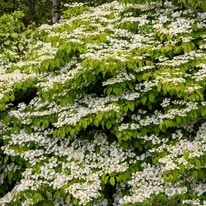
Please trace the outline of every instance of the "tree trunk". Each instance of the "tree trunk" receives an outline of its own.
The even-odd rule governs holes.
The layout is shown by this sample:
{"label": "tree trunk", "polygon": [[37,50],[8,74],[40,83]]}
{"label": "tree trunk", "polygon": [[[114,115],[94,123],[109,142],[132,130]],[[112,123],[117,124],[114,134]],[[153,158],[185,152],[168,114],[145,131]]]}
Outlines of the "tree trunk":
{"label": "tree trunk", "polygon": [[60,11],[61,13],[60,8],[61,0],[52,0],[53,5],[52,12],[53,16],[52,14],[53,18],[52,19],[53,24],[58,23],[60,19]]}

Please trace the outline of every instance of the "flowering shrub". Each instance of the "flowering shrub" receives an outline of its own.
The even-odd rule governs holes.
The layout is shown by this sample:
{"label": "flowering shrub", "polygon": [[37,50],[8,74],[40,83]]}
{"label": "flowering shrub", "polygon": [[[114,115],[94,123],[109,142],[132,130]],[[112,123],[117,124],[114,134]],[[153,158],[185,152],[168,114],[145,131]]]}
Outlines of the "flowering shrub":
{"label": "flowering shrub", "polygon": [[163,8],[157,3],[124,5],[115,1],[94,8],[77,4],[73,5],[64,13],[65,17],[60,24],[40,26],[28,39],[28,48],[22,53],[18,53],[18,62],[6,57],[3,51],[1,55],[0,76],[0,112],[1,166],[0,205],[97,205],[206,205],[206,87],[206,12],[180,9],[166,1]]}
{"label": "flowering shrub", "polygon": [[[180,6],[182,8],[187,8],[198,9],[202,10],[206,9],[206,4],[205,0],[167,0],[171,2],[172,2],[173,5]],[[121,0],[121,2],[126,3],[142,3],[157,2],[161,3],[161,7],[162,5],[163,7],[166,0]]]}

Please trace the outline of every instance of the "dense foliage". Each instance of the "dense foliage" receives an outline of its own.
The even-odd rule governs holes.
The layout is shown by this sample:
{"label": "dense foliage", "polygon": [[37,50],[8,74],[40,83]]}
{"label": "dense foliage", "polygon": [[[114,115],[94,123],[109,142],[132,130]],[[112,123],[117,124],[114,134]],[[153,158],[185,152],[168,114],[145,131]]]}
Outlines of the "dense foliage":
{"label": "dense foliage", "polygon": [[[178,6],[182,9],[188,8],[192,8],[194,10],[205,10],[206,8],[206,1],[204,0],[167,0],[170,1],[173,5]],[[161,3],[161,7],[162,5],[163,7],[166,0],[120,0],[121,2],[128,3],[145,3],[156,2]]]}
{"label": "dense foliage", "polygon": [[[14,12],[15,11],[21,11],[24,13],[24,17],[21,19],[24,24],[27,25],[34,23],[38,25],[40,25],[44,23],[48,23],[51,24],[52,22],[52,0],[0,0],[0,16],[4,14],[10,14]],[[110,2],[113,0],[61,0],[61,8],[62,12],[63,12],[65,8],[64,3],[70,4],[75,2],[78,3],[83,3],[87,4],[91,6],[95,6],[100,5],[106,2]]]}
{"label": "dense foliage", "polygon": [[9,14],[15,11],[21,11],[23,12],[25,16],[22,20],[26,25],[31,24],[29,23],[35,22],[36,24],[47,23],[51,23],[52,15],[52,1],[50,0],[0,0],[0,15],[7,14]]}
{"label": "dense foliage", "polygon": [[[71,4],[64,13],[64,20],[52,26],[44,25],[33,31],[19,23],[10,23],[10,30],[0,24],[2,32],[8,33],[8,44],[6,38],[1,45],[0,64],[0,134],[1,144],[0,205],[91,205],[96,206],[105,205],[147,205],[206,205],[206,59],[206,12],[201,10],[186,9],[178,7],[168,2],[164,2],[164,9],[159,2],[144,4],[121,4],[115,1],[96,7],[80,4]],[[11,18],[13,22],[18,22],[22,14],[16,13],[12,16],[1,16],[0,21],[4,22],[6,18]],[[22,41],[23,48],[19,50],[18,44]]]}

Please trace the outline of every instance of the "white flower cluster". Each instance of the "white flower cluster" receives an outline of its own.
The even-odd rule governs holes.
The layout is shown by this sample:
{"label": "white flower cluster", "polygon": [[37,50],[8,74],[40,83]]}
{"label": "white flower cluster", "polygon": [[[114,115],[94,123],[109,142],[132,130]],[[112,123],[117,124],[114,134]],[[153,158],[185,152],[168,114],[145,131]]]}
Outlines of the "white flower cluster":
{"label": "white flower cluster", "polygon": [[197,65],[198,68],[200,68],[195,74],[194,72],[192,79],[193,79],[197,82],[200,81],[204,81],[206,78],[206,64],[200,63],[202,64]]}
{"label": "white flower cluster", "polygon": [[138,26],[142,26],[149,23],[149,20],[147,20],[147,15],[143,15],[140,17],[130,17],[124,18],[121,22],[121,23],[130,22],[134,23],[135,21],[135,23],[138,22]]}
{"label": "white flower cluster", "polygon": [[132,195],[127,195],[123,197],[119,200],[120,205],[125,204],[131,203],[134,204],[138,202],[141,203],[148,199],[152,194],[156,194],[157,195],[161,193],[165,193],[169,198],[175,194],[183,194],[187,192],[187,187],[183,186],[182,185],[182,181],[179,182],[175,184],[173,184],[169,182],[165,182],[162,177],[162,174],[161,167],[157,165],[158,166],[152,166],[149,164],[145,163],[142,165],[144,168],[144,170],[140,172],[135,173],[132,175],[132,179],[127,183],[132,187],[130,190]]}
{"label": "white flower cluster", "polygon": [[128,74],[124,72],[122,73],[120,73],[115,76],[115,78],[108,79],[107,81],[103,82],[102,81],[102,86],[112,85],[116,83],[120,83],[122,82],[135,80],[135,76],[132,74]]}
{"label": "white flower cluster", "polygon": [[[29,60],[25,61],[17,61],[19,62],[14,64],[14,65],[20,68],[24,66],[28,66],[26,67],[30,68],[30,73],[34,72],[31,70],[34,69],[34,71],[38,68],[40,68],[42,62],[48,60],[54,59],[58,50],[58,49],[52,46],[51,43],[47,43],[40,41],[33,47],[31,48],[30,49],[26,55],[27,55]],[[34,58],[35,56],[35,60],[33,60]]]}
{"label": "white flower cluster", "polygon": [[99,112],[105,112],[113,110],[114,111],[119,112],[119,107],[115,104],[110,104],[106,106],[101,102],[97,102],[90,108],[82,107],[78,107],[78,111],[75,112],[77,113],[71,113],[70,111],[66,112],[62,112],[58,117],[58,121],[53,125],[58,128],[58,127],[62,127],[64,125],[70,125],[74,126],[84,117],[89,115],[90,114],[95,114]]}
{"label": "white flower cluster", "polygon": [[[97,199],[100,195],[101,185],[101,177],[104,173],[109,175],[111,174],[125,172],[129,167],[127,160],[129,158],[135,160],[136,156],[132,149],[125,152],[121,147],[115,143],[117,142],[109,143],[105,134],[99,133],[95,133],[93,142],[82,139],[71,142],[67,139],[50,139],[49,137],[43,136],[37,133],[32,134],[22,133],[11,138],[9,145],[12,147],[2,148],[6,154],[10,155],[10,151],[14,152],[11,156],[20,156],[25,160],[30,159],[31,167],[26,169],[23,174],[23,178],[19,184],[15,186],[13,190],[4,197],[0,199],[0,204],[3,205],[6,203],[11,201],[15,196],[21,192],[26,191],[30,188],[33,190],[37,190],[43,183],[54,189],[59,189],[66,185],[65,192],[72,195],[75,198],[79,200],[82,205],[85,205],[93,199]],[[30,142],[36,142],[41,142],[42,150],[27,150],[23,153],[10,149],[15,145],[19,147],[29,147]],[[33,166],[32,162],[39,166],[39,173],[34,173],[35,169]],[[60,161],[59,157],[66,157],[66,160]],[[69,182],[75,179],[77,182],[71,184]],[[53,154],[52,158],[48,158],[45,156]],[[62,172],[59,172],[55,169],[60,167]],[[99,152],[95,153],[96,148],[99,148]],[[57,142],[61,142],[58,147]]]}
{"label": "white flower cluster", "polygon": [[188,112],[194,111],[198,109],[198,103],[196,102],[188,102],[187,101],[186,106],[185,108],[177,109],[173,109],[167,110],[169,111],[165,114],[162,114],[160,118],[163,119],[175,119],[176,116],[182,117],[186,117]]}
{"label": "white flower cluster", "polygon": [[[205,142],[205,133],[206,131],[205,126],[204,122],[199,129],[196,136],[194,141],[192,142],[186,140],[182,140],[181,137],[182,136],[181,131],[172,135],[177,136],[179,141],[174,145],[170,145],[164,144],[157,148],[150,150],[153,154],[154,151],[159,153],[166,152],[170,153],[163,158],[159,158],[157,165],[151,165],[147,163],[143,163],[142,166],[144,169],[133,174],[131,180],[126,183],[131,186],[130,195],[122,196],[119,197],[119,202],[121,205],[130,203],[134,204],[138,202],[143,202],[147,199],[153,194],[159,195],[157,194],[163,193],[169,197],[170,197],[176,194],[184,194],[188,192],[188,188],[184,184],[185,181],[189,181],[191,185],[192,192],[199,196],[203,195],[206,190],[206,185],[204,181],[203,182],[195,180],[188,179],[185,177],[178,178],[177,183],[165,182],[163,178],[164,174],[167,174],[173,170],[180,169],[178,165],[183,164],[185,169],[194,168],[194,164],[189,166],[189,161],[194,158],[200,157],[204,155],[206,151]],[[195,200],[188,200],[182,203],[184,203],[195,202]],[[186,152],[189,154],[187,161],[184,156]],[[124,185],[121,190],[121,186],[119,191],[123,190],[125,187]],[[197,199],[198,204],[196,205],[201,205]]]}
{"label": "white flower cluster", "polygon": [[0,101],[7,103],[10,99],[14,99],[14,93],[13,95],[14,89],[14,88],[17,90],[21,88],[22,87],[21,85],[25,86],[25,90],[26,89],[26,85],[24,85],[24,82],[31,82],[35,80],[37,76],[37,75],[33,73],[29,74],[27,74],[23,73],[18,70],[13,71],[15,72],[10,73],[6,73],[6,71],[2,71],[0,78]]}

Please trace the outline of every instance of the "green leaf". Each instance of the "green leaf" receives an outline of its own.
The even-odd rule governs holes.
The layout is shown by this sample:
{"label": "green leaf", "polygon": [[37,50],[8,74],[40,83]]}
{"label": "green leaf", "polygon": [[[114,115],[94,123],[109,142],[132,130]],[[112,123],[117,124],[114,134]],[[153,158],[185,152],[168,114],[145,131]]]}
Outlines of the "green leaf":
{"label": "green leaf", "polygon": [[84,129],[86,129],[88,125],[87,122],[87,120],[83,120],[82,123]]}
{"label": "green leaf", "polygon": [[165,123],[161,123],[159,126],[159,127],[162,132],[166,132],[166,128],[164,124]]}
{"label": "green leaf", "polygon": [[190,155],[189,151],[188,153],[187,151],[184,155],[185,160],[188,160]]}
{"label": "green leaf", "polygon": [[180,169],[180,173],[184,173],[184,169],[185,171],[184,166],[185,165],[180,164],[182,165],[179,165]]}
{"label": "green leaf", "polygon": [[129,108],[133,113],[134,109],[134,103],[129,103],[128,106]]}
{"label": "green leaf", "polygon": [[4,163],[6,163],[8,161],[9,157],[10,156],[6,156],[4,159]]}
{"label": "green leaf", "polygon": [[104,184],[107,184],[107,182],[109,178],[109,176],[105,176],[103,180]]}
{"label": "green leaf", "polygon": [[158,84],[157,89],[158,92],[162,91],[161,90],[161,84]]}
{"label": "green leaf", "polygon": [[103,115],[100,113],[99,112],[96,116],[96,119],[100,122],[102,119]]}
{"label": "green leaf", "polygon": [[198,178],[198,174],[197,170],[196,170],[192,172],[192,176],[195,178]]}
{"label": "green leaf", "polygon": [[60,67],[61,63],[60,65],[60,60],[57,58],[55,61],[55,63],[56,67]]}
{"label": "green leaf", "polygon": [[71,195],[68,195],[66,198],[66,203],[70,203],[71,199]]}
{"label": "green leaf", "polygon": [[8,179],[11,180],[13,176],[13,172],[9,172],[8,175]]}
{"label": "green leaf", "polygon": [[173,182],[174,177],[172,176],[174,175],[170,174],[169,177],[170,182]]}
{"label": "green leaf", "polygon": [[12,42],[8,40],[2,43],[6,44],[4,45],[8,45]]}
{"label": "green leaf", "polygon": [[44,128],[48,128],[49,124],[49,121],[48,120],[44,120],[43,122]]}
{"label": "green leaf", "polygon": [[108,120],[106,123],[107,130],[108,128],[109,130],[112,126],[111,121]]}
{"label": "green leaf", "polygon": [[99,155],[100,151],[100,146],[96,146],[95,149],[96,153],[98,153]]}
{"label": "green leaf", "polygon": [[66,49],[67,54],[69,54],[71,50],[71,47],[69,46],[67,46]]}
{"label": "green leaf", "polygon": [[115,178],[114,177],[110,177],[110,183],[113,187],[115,184]]}
{"label": "green leaf", "polygon": [[168,178],[166,174],[163,175],[163,179],[166,183],[168,180]]}
{"label": "green leaf", "polygon": [[141,144],[139,144],[138,148],[141,153],[143,150],[143,145]]}
{"label": "green leaf", "polygon": [[75,133],[75,129],[71,129],[70,132],[69,132],[72,137],[73,137]]}
{"label": "green leaf", "polygon": [[62,128],[58,131],[60,132],[59,135],[64,138],[65,136],[65,130],[66,129]]}
{"label": "green leaf", "polygon": [[54,206],[53,202],[50,200],[44,200],[43,205],[44,206]]}
{"label": "green leaf", "polygon": [[78,200],[76,199],[74,199],[73,202],[74,205],[77,205],[78,204]]}
{"label": "green leaf", "polygon": [[12,93],[10,97],[11,101],[14,101],[15,99],[14,93],[13,95]]}
{"label": "green leaf", "polygon": [[112,87],[108,87],[106,90],[106,92],[109,96],[110,95],[112,91]]}
{"label": "green leaf", "polygon": [[58,90],[58,84],[55,84],[54,82],[53,86],[53,90],[56,91]]}
{"label": "green leaf", "polygon": [[122,146],[123,150],[127,150],[128,146],[128,143],[124,141],[123,143],[122,141]]}
{"label": "green leaf", "polygon": [[54,195],[54,196],[57,200],[60,196],[60,192],[58,191],[56,191]]}
{"label": "green leaf", "polygon": [[128,107],[129,106],[125,105],[124,104],[123,109],[124,112],[128,112]]}
{"label": "green leaf", "polygon": [[44,69],[47,70],[48,70],[49,66],[49,62],[44,62]]}
{"label": "green leaf", "polygon": [[18,46],[19,50],[22,51],[24,50],[24,47],[22,43],[19,43]]}
{"label": "green leaf", "polygon": [[135,141],[134,143],[134,147],[137,148],[138,148],[140,143],[138,142],[140,141]]}
{"label": "green leaf", "polygon": [[79,46],[77,47],[79,52],[82,53],[83,49],[83,48]]}
{"label": "green leaf", "polygon": [[179,123],[181,122],[181,118],[177,116],[176,118],[176,122]]}
{"label": "green leaf", "polygon": [[206,116],[206,109],[202,109],[201,111],[201,115],[202,117]]}
{"label": "green leaf", "polygon": [[206,177],[205,171],[204,173],[202,170],[199,170],[198,173],[199,178],[203,179],[204,178]]}
{"label": "green leaf", "polygon": [[36,165],[35,172],[35,173],[40,174],[40,170],[41,172],[39,164],[37,167]]}
{"label": "green leaf", "polygon": [[153,94],[151,93],[150,92],[149,97],[150,102],[154,102],[154,98],[155,98]]}
{"label": "green leaf", "polygon": [[197,168],[199,169],[197,170],[201,169],[201,162],[197,159],[195,159],[195,163]]}
{"label": "green leaf", "polygon": [[125,172],[122,176],[123,181],[125,182],[129,179],[131,175],[130,174],[128,170],[127,172]]}
{"label": "green leaf", "polygon": [[53,131],[53,136],[54,138],[57,137],[58,133],[58,131],[56,130]]}
{"label": "green leaf", "polygon": [[114,87],[113,90],[116,95],[121,95],[122,93],[122,88],[120,87]]}
{"label": "green leaf", "polygon": [[11,33],[11,37],[15,39],[18,38],[18,34],[16,33]]}
{"label": "green leaf", "polygon": [[121,182],[122,178],[122,175],[118,175],[120,176],[116,176],[116,178],[117,182]]}
{"label": "green leaf", "polygon": [[141,135],[144,136],[147,134],[147,129],[148,128],[144,127],[141,129]]}
{"label": "green leaf", "polygon": [[33,196],[33,200],[35,204],[39,202],[43,199],[40,193],[35,193]]}
{"label": "green leaf", "polygon": [[144,96],[141,98],[141,102],[144,106],[146,104],[147,98],[148,97]]}
{"label": "green leaf", "polygon": [[99,122],[96,118],[94,121],[94,124],[97,128],[99,126]]}

